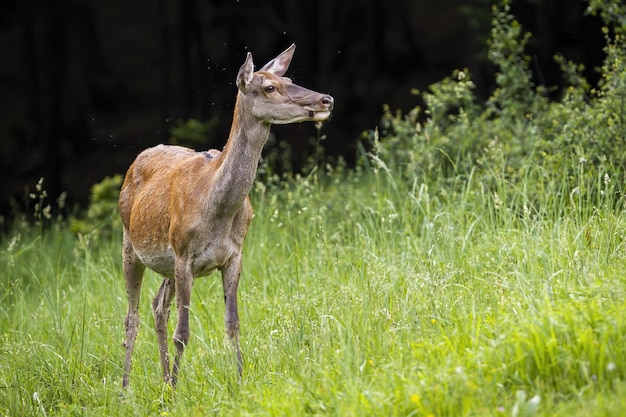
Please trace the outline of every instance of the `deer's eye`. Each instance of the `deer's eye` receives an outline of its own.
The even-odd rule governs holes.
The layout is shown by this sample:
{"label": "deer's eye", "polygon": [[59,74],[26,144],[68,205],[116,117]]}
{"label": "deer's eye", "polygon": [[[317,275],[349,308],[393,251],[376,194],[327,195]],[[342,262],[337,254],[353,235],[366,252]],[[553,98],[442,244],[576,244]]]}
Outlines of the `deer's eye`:
{"label": "deer's eye", "polygon": [[274,92],[277,89],[272,85],[270,85],[265,87],[265,91],[268,93]]}

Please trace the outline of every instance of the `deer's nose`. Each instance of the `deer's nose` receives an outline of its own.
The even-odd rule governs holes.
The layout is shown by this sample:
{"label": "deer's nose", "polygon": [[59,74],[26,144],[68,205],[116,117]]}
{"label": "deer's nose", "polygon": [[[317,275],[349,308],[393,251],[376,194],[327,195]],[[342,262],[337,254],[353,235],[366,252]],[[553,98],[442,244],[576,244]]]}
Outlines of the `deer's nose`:
{"label": "deer's nose", "polygon": [[321,104],[329,110],[332,110],[334,106],[334,100],[332,96],[328,95],[323,95],[321,99]]}

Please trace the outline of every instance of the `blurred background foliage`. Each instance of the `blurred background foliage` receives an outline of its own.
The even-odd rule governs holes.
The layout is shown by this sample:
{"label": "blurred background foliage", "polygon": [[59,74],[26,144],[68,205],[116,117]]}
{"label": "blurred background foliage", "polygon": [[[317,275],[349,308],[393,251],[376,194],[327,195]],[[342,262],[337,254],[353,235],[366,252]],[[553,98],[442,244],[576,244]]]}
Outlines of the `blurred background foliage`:
{"label": "blurred background foliage", "polygon": [[[363,132],[360,143],[361,155],[359,166],[376,164],[402,177],[408,183],[428,183],[441,199],[463,189],[469,180],[477,181],[483,189],[499,198],[505,198],[502,184],[530,188],[525,191],[534,198],[518,202],[518,210],[536,212],[557,206],[562,210],[572,209],[581,196],[601,204],[614,204],[622,199],[626,161],[626,124],[624,108],[626,95],[626,41],[624,34],[625,7],[617,8],[613,2],[592,2],[587,12],[601,15],[605,24],[601,30],[606,40],[604,61],[596,88],[583,75],[583,66],[555,54],[554,59],[561,69],[565,87],[556,99],[550,98],[550,88],[536,83],[529,67],[531,60],[527,53],[527,47],[532,38],[514,16],[508,0],[493,8],[490,37],[487,42],[489,58],[495,68],[495,90],[484,100],[478,94],[469,69],[454,70],[451,75],[431,85],[424,92],[412,91],[425,103],[406,112],[393,111],[385,104],[379,128]],[[79,233],[118,233],[121,226],[117,212],[117,198],[122,177],[116,174],[93,186],[88,209],[84,217],[72,218],[72,231]],[[191,119],[178,122],[171,131],[171,143],[197,144],[212,132],[214,121],[204,123]],[[259,180],[268,185],[279,182],[286,176],[274,168],[288,158],[290,148],[272,145],[259,165]],[[322,145],[324,138],[318,127],[318,137],[312,146],[315,150],[301,172],[305,175],[330,163]],[[332,158],[331,165],[342,166],[346,163]],[[270,144],[276,145],[277,138],[272,134]]]}
{"label": "blurred background foliage", "polygon": [[532,61],[526,50],[532,37],[514,16],[507,1],[494,8],[490,38],[487,43],[489,60],[494,66],[496,87],[484,102],[477,94],[472,75],[467,69],[454,71],[451,76],[431,85],[423,92],[417,92],[425,104],[405,113],[393,111],[386,105],[379,131],[372,131],[367,135],[373,144],[376,155],[394,170],[400,172],[407,181],[421,181],[439,186],[442,194],[448,193],[459,177],[476,179],[492,192],[504,180],[514,185],[524,183],[536,187],[534,200],[519,203],[538,207],[555,199],[563,200],[562,191],[569,188],[572,197],[585,191],[589,184],[605,183],[608,195],[600,195],[593,198],[621,198],[626,157],[626,41],[624,37],[626,6],[610,1],[591,1],[587,13],[601,16],[605,25],[601,30],[605,40],[605,59],[599,71],[600,79],[594,88],[584,75],[584,66],[556,54],[554,59],[561,69],[563,87],[556,98],[551,97],[552,88],[536,82],[530,68]]}
{"label": "blurred background foliage", "polygon": [[[9,2],[0,8],[0,48],[6,52],[0,65],[0,195],[0,214],[9,219],[26,208],[40,178],[45,178],[48,203],[55,207],[58,196],[65,192],[66,211],[88,206],[92,184],[124,172],[140,150],[158,143],[178,143],[203,149],[223,147],[230,128],[235,91],[234,77],[249,50],[259,66],[294,41],[298,49],[288,75],[302,85],[334,95],[337,104],[332,119],[319,130],[314,125],[276,126],[266,149],[263,172],[271,176],[300,172],[319,162],[343,161],[353,167],[359,153],[359,134],[379,124],[382,105],[406,111],[418,105],[424,108],[417,116],[421,123],[432,114],[439,124],[446,109],[437,103],[437,91],[426,89],[459,67],[472,91],[459,99],[481,103],[491,96],[489,117],[514,117],[525,106],[531,110],[540,106],[532,101],[545,94],[544,101],[559,99],[566,85],[554,53],[561,52],[565,60],[585,65],[580,72],[592,88],[597,88],[600,75],[596,70],[604,61],[602,25],[619,26],[619,1],[591,1],[593,13],[585,11],[589,3],[558,0],[517,0],[509,6],[517,24],[491,29],[491,7],[497,0],[418,2],[409,0],[375,1],[371,0],[321,1],[304,3],[277,1],[224,2],[213,0],[102,2],[91,0],[34,0],[27,2]],[[521,44],[495,45],[493,30],[520,31],[523,26],[524,32],[505,38]],[[439,89],[458,88],[458,81],[437,84]],[[424,95],[411,95],[411,88],[426,90]],[[507,97],[515,97],[516,107],[508,108]],[[464,112],[470,112],[470,103],[462,102]],[[510,54],[522,46],[526,54]],[[474,139],[464,136],[464,143]]]}

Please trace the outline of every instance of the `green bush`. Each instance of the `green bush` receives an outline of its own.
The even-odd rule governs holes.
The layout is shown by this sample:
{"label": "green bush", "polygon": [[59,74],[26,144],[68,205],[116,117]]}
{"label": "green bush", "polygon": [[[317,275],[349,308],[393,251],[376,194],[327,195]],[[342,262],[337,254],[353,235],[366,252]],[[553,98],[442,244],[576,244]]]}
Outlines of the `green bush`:
{"label": "green bush", "polygon": [[437,185],[447,193],[451,184],[463,184],[457,179],[473,177],[484,187],[495,192],[503,181],[514,185],[525,184],[526,203],[538,208],[564,202],[563,195],[573,196],[568,201],[575,203],[580,198],[591,199],[595,204],[613,203],[621,197],[621,186],[626,160],[625,144],[626,138],[625,102],[626,90],[626,7],[607,0],[591,1],[588,12],[600,15],[606,24],[606,57],[602,69],[602,78],[597,88],[591,88],[582,74],[583,67],[557,56],[566,84],[559,100],[550,101],[546,88],[534,85],[525,48],[530,37],[510,12],[509,2],[505,0],[493,12],[491,36],[488,42],[488,58],[495,67],[496,87],[484,105],[478,103],[470,73],[466,70],[455,70],[452,76],[432,85],[421,95],[425,108],[416,107],[405,115],[385,107],[381,125],[380,140],[375,133],[374,153],[377,159],[398,172],[409,182],[420,181]]}
{"label": "green bush", "polygon": [[175,125],[169,130],[172,136],[169,141],[170,144],[186,146],[194,148],[199,147],[204,147],[214,139],[216,126],[219,122],[218,117],[214,117],[204,123],[196,119],[181,120],[177,120]]}
{"label": "green bush", "polygon": [[91,190],[89,207],[83,217],[70,217],[70,230],[75,233],[93,238],[109,238],[121,236],[122,224],[118,209],[118,203],[120,188],[124,179],[121,175],[117,174],[113,176],[105,178],[100,182],[92,186]]}

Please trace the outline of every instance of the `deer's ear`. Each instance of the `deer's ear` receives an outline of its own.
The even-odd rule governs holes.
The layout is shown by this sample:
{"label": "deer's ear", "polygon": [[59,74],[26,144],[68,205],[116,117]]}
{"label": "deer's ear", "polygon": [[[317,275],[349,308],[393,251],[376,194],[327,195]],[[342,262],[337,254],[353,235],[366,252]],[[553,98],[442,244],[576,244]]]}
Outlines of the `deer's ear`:
{"label": "deer's ear", "polygon": [[295,44],[293,44],[274,59],[270,61],[261,68],[260,71],[266,71],[280,77],[284,75],[288,68],[293,56],[295,49]]}
{"label": "deer's ear", "polygon": [[244,91],[248,87],[252,80],[254,71],[254,66],[252,56],[253,55],[248,51],[246,59],[244,63],[241,67],[238,73],[236,81],[237,86],[240,90]]}

